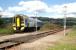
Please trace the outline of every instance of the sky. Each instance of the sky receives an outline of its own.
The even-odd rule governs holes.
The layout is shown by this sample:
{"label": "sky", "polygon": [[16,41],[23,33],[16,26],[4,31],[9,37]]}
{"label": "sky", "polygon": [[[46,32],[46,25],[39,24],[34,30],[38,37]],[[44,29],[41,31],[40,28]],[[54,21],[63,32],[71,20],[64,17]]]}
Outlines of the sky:
{"label": "sky", "polygon": [[[17,14],[23,14],[29,16],[29,17],[34,16],[39,16],[53,18],[63,18],[65,13],[68,15],[65,16],[70,17],[75,17],[76,15],[76,0],[0,0],[0,13],[2,16],[3,17],[12,17]],[[68,6],[65,8],[63,7]],[[66,11],[67,12],[65,12],[65,11]]]}

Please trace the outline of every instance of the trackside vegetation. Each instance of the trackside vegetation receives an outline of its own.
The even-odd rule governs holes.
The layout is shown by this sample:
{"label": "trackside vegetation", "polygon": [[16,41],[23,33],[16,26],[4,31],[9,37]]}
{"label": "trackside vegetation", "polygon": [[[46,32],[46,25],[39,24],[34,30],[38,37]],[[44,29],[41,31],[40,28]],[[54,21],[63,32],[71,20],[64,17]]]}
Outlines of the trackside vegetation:
{"label": "trackside vegetation", "polygon": [[51,30],[59,29],[64,28],[60,25],[54,24],[53,23],[45,22],[44,24],[40,29],[40,31]]}
{"label": "trackside vegetation", "polygon": [[76,50],[76,26],[73,26],[72,30],[69,32],[68,33],[65,37],[56,43],[55,46],[50,47],[46,50]]}
{"label": "trackside vegetation", "polygon": [[0,35],[4,35],[13,34],[14,30],[13,32],[12,25],[11,24],[7,24],[7,27],[6,25],[3,27],[4,26],[0,27]]}
{"label": "trackside vegetation", "polygon": [[0,15],[0,36],[3,35],[13,34],[14,31],[12,29],[12,23],[11,25],[12,21],[12,18],[2,18]]}

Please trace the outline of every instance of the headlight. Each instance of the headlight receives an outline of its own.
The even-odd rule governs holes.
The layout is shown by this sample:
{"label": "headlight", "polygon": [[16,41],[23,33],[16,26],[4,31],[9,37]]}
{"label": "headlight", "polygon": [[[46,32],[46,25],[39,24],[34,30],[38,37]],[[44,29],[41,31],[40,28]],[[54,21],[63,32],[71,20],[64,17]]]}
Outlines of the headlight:
{"label": "headlight", "polygon": [[16,30],[16,27],[13,27],[14,30]]}
{"label": "headlight", "polygon": [[21,27],[21,30],[24,30],[25,27]]}

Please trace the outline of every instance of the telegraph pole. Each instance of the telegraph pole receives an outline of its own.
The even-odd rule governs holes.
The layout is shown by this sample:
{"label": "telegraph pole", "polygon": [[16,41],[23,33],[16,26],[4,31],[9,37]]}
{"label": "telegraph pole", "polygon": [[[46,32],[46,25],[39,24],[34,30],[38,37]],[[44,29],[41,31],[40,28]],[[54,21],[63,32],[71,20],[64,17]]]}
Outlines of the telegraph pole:
{"label": "telegraph pole", "polygon": [[37,21],[37,10],[35,13],[35,17],[36,23],[35,25],[36,29],[36,33],[37,31],[37,26],[38,28]]}
{"label": "telegraph pole", "polygon": [[67,12],[67,6],[64,6],[64,37],[66,34],[66,24]]}

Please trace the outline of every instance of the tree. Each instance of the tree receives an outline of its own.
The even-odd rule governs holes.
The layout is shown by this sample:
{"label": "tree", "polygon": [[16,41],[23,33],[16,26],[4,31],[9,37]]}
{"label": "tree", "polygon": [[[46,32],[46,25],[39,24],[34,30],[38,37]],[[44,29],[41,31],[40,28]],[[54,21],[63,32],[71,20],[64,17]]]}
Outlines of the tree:
{"label": "tree", "polygon": [[3,23],[3,21],[0,17],[0,25],[4,24]]}
{"label": "tree", "polygon": [[[2,17],[2,14],[0,14],[0,25],[4,24],[3,23],[3,21],[1,17]],[[1,11],[0,10],[0,12],[1,12]]]}

